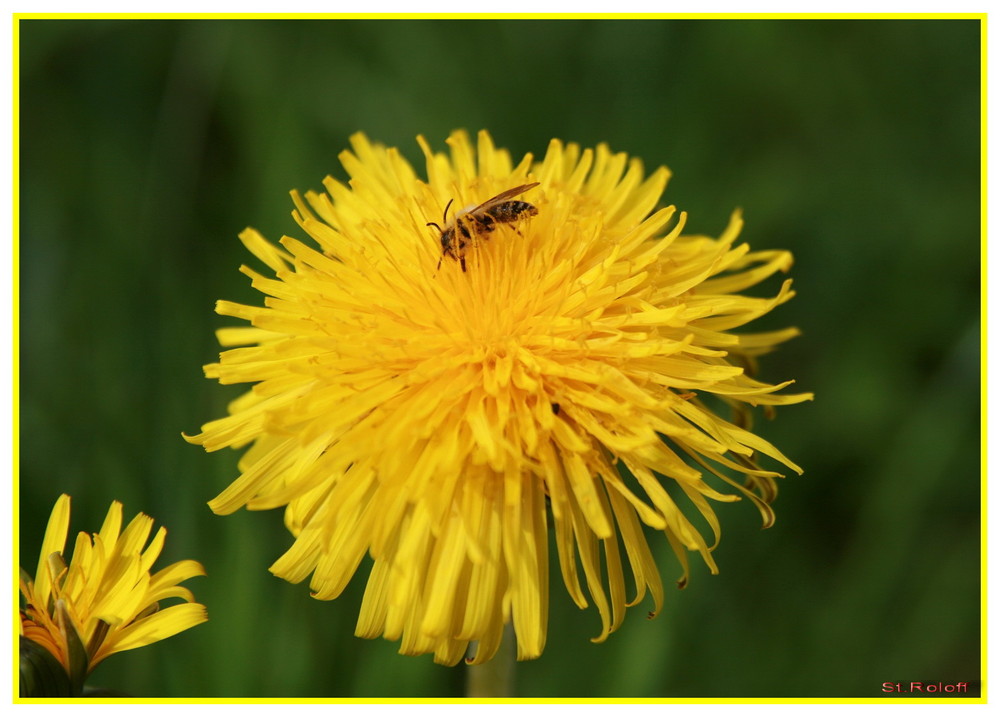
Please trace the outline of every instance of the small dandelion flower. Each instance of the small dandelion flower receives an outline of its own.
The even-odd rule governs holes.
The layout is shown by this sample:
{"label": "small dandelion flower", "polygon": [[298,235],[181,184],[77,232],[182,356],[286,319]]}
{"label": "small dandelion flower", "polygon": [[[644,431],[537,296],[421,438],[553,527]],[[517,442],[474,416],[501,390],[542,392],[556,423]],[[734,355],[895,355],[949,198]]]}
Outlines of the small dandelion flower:
{"label": "small dandelion flower", "polygon": [[[771,386],[750,377],[752,359],[797,334],[795,329],[753,334],[731,332],[794,296],[787,280],[773,298],[751,298],[737,293],[792,265],[788,251],[753,252],[736,240],[743,222],[736,213],[719,239],[681,234],[685,218],[671,207],[655,210],[670,173],[663,167],[646,177],[641,162],[598,145],[595,151],[553,140],[540,163],[528,155],[517,164],[482,131],[476,146],[460,131],[449,137],[450,156],[434,152],[421,137],[428,179],[424,182],[400,154],[356,134],[340,159],[351,178],[348,186],[327,178],[325,194],[293,194],[296,220],[318,248],[286,236],[277,247],[249,228],[240,237],[248,249],[275,274],[273,279],[242,267],[265,297],[263,308],[220,301],[217,313],[249,321],[252,326],[221,329],[217,337],[228,350],[205,373],[221,382],[255,385],[190,441],[211,449],[249,447],[239,464],[242,475],[209,504],[218,513],[286,507],[285,520],[295,542],[270,570],[293,583],[308,578],[316,599],[336,599],[368,555],[373,560],[355,634],[401,641],[402,654],[431,654],[442,664],[455,664],[475,641],[474,663],[496,653],[505,623],[513,622],[519,660],[540,656],[547,636],[550,526],[564,584],[577,606],[596,605],[601,619],[600,642],[621,625],[626,609],[651,593],[655,613],[662,605],[662,584],[642,526],[663,532],[688,575],[687,553],[696,551],[715,573],[712,551],[721,531],[710,501],[752,500],[769,523],[777,473],[757,466],[758,453],[802,472],[775,447],[749,430],[747,407],[791,404],[812,396],[779,394],[791,381]],[[700,514],[714,535],[707,539],[691,522]],[[732,408],[731,421],[717,414],[712,406]],[[626,564],[635,587],[626,590]]]}
{"label": "small dandelion flower", "polygon": [[[70,496],[62,495],[56,502],[47,527],[34,580],[22,568],[20,586],[24,604],[20,611],[20,634],[28,641],[29,659],[41,665],[39,646],[58,662],[72,686],[67,696],[80,695],[86,676],[107,656],[162,640],[207,620],[205,607],[194,602],[193,593],[178,584],[205,571],[200,564],[190,559],[178,562],[151,574],[150,569],[163,548],[166,532],[162,526],[146,547],[154,520],[140,513],[122,530],[122,504],[113,501],[99,534],[79,533],[69,565],[64,557],[70,514]],[[184,602],[159,610],[159,601],[178,598]],[[33,696],[31,686],[22,686],[23,696]]]}

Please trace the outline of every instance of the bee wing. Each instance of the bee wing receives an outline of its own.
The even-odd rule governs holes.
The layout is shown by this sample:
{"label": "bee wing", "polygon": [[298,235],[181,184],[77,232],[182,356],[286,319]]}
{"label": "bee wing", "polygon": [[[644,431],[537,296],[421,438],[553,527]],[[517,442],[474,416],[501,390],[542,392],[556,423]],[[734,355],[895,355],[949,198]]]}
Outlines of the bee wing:
{"label": "bee wing", "polygon": [[539,181],[527,184],[518,186],[503,192],[487,200],[467,213],[474,214],[479,212],[492,205],[502,202],[525,192],[534,187],[539,185]]}

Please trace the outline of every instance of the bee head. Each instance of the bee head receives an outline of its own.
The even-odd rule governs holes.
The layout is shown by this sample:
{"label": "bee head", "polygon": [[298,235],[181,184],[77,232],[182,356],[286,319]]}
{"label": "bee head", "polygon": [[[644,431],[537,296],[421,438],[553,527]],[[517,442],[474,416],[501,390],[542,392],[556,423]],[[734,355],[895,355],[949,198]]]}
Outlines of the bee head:
{"label": "bee head", "polygon": [[453,253],[452,245],[454,240],[455,234],[453,230],[449,229],[441,232],[440,240],[443,251],[448,254]]}

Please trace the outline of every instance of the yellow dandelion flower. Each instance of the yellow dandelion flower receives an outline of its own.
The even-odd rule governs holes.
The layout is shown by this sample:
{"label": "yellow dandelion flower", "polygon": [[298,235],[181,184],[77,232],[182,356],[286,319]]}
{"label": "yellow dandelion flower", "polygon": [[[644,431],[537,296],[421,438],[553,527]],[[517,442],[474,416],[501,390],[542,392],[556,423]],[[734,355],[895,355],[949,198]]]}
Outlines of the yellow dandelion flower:
{"label": "yellow dandelion flower", "polygon": [[[78,534],[69,566],[64,557],[70,514],[70,496],[62,495],[56,502],[46,529],[34,581],[22,568],[20,586],[24,604],[20,611],[20,635],[46,650],[57,660],[73,684],[73,694],[79,694],[88,673],[110,654],[143,646],[171,636],[207,620],[205,606],[195,603],[193,593],[178,584],[204,572],[202,566],[194,560],[180,561],[151,574],[150,569],[163,548],[167,530],[161,527],[147,547],[153,519],[140,513],[122,530],[122,504],[113,501],[99,534]],[[159,610],[159,601],[178,598],[185,602]]]}
{"label": "yellow dandelion flower", "polygon": [[[801,471],[772,445],[747,429],[746,406],[796,403],[812,396],[777,394],[791,382],[767,385],[748,375],[753,358],[796,334],[796,329],[747,335],[730,332],[794,296],[788,280],[772,298],[752,298],[736,293],[790,267],[792,256],[784,251],[753,252],[735,241],[743,223],[736,213],[720,238],[681,235],[685,214],[656,207],[670,173],[663,167],[646,176],[641,162],[598,145],[595,151],[553,140],[540,163],[528,155],[517,164],[482,131],[476,145],[461,131],[449,137],[450,156],[434,152],[421,137],[428,180],[422,180],[399,152],[355,135],[340,158],[351,179],[347,186],[328,177],[325,194],[293,194],[296,221],[318,247],[285,236],[277,247],[249,228],[240,237],[248,249],[274,273],[274,279],[241,267],[265,297],[263,308],[220,301],[217,312],[252,324],[218,331],[220,344],[232,348],[204,370],[223,384],[251,383],[255,386],[189,441],[211,450],[249,446],[239,465],[242,475],[209,504],[216,513],[287,506],[285,521],[296,540],[270,571],[292,582],[308,578],[316,599],[336,599],[366,557],[373,561],[355,634],[401,641],[403,654],[433,653],[437,662],[454,665],[476,641],[475,663],[495,654],[506,622],[513,622],[519,660],[540,656],[547,636],[550,525],[564,585],[581,609],[592,600],[603,622],[597,642],[621,625],[627,607],[652,594],[655,613],[662,605],[662,585],[642,524],[663,532],[687,572],[687,551],[695,551],[716,571],[711,554],[720,527],[710,502],[750,498],[770,522],[777,473],[757,467],[757,453]],[[715,535],[708,540],[688,516],[699,513]],[[712,405],[736,408],[732,421],[715,414]],[[635,587],[628,597],[622,546]]]}

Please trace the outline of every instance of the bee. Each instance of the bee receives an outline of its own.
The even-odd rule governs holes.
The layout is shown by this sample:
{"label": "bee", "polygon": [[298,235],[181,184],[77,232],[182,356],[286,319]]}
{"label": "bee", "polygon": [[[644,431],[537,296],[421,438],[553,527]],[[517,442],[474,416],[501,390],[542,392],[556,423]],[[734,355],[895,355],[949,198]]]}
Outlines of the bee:
{"label": "bee", "polygon": [[518,186],[501,193],[476,206],[471,206],[457,212],[451,222],[446,221],[448,210],[454,200],[450,200],[446,206],[443,217],[444,228],[433,222],[429,222],[426,226],[433,226],[439,231],[443,257],[438,261],[438,269],[445,255],[460,261],[462,272],[466,271],[466,252],[473,242],[473,237],[485,237],[496,229],[497,225],[513,223],[523,216],[532,216],[538,213],[537,208],[529,202],[511,199],[539,185],[535,182]]}

